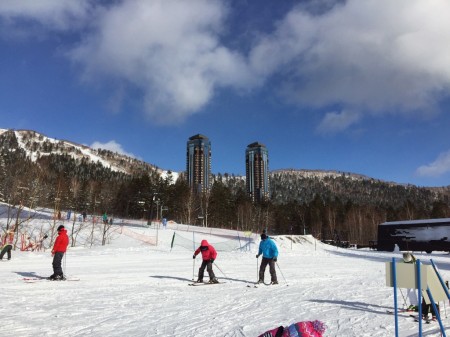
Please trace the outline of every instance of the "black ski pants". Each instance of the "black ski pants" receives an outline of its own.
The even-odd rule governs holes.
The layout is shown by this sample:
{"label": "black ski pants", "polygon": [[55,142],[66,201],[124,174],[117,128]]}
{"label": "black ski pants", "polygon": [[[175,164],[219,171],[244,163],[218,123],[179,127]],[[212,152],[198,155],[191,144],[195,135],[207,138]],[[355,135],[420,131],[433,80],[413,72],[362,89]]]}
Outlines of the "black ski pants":
{"label": "black ski pants", "polygon": [[210,280],[214,279],[215,277],[215,275],[213,271],[212,264],[210,260],[203,260],[201,265],[199,269],[198,278],[199,280],[203,280],[205,267],[206,268],[209,275]]}
{"label": "black ski pants", "polygon": [[11,254],[12,246],[11,244],[6,244],[8,245],[5,245],[2,249],[0,253],[0,260],[4,258],[3,257],[6,253],[7,255],[8,260],[12,259],[11,258]]}
{"label": "black ski pants", "polygon": [[267,258],[263,257],[261,263],[259,273],[259,281],[264,281],[264,276],[267,265],[269,265],[269,269],[271,277],[271,282],[277,282],[277,278],[275,266],[275,261],[271,258]]}
{"label": "black ski pants", "polygon": [[64,254],[64,252],[56,252],[54,255],[52,264],[55,277],[56,276],[63,276],[63,272],[62,267],[61,265]]}
{"label": "black ski pants", "polygon": [[427,305],[424,299],[422,299],[422,313],[426,318],[430,312],[432,312],[431,313],[433,317],[438,316],[439,310],[439,306],[436,302],[436,308],[438,311],[438,313],[436,313],[431,303]]}

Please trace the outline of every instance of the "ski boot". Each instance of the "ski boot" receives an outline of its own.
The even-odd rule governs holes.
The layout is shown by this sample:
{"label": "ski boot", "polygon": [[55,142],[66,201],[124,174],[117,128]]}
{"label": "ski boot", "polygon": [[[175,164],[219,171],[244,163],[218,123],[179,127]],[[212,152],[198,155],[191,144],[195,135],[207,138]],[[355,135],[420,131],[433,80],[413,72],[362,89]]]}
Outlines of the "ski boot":
{"label": "ski boot", "polygon": [[62,281],[66,280],[66,279],[63,274],[59,274],[61,275],[56,275],[54,279],[54,280],[58,281]]}
{"label": "ski boot", "polygon": [[203,283],[203,279],[199,279],[194,283]]}
{"label": "ski boot", "polygon": [[277,285],[278,283],[278,281],[276,280],[274,281],[273,282],[272,280],[271,285]]}
{"label": "ski boot", "polygon": [[210,280],[209,283],[215,283],[213,284],[218,283],[220,282],[216,279],[218,278],[214,278]]}

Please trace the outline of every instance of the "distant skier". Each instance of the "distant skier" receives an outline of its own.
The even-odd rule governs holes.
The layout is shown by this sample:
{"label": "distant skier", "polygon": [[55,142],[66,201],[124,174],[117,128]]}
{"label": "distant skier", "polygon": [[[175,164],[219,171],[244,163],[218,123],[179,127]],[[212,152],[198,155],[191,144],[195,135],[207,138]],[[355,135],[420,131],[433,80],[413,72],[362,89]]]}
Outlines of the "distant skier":
{"label": "distant skier", "polygon": [[267,265],[269,265],[269,267],[271,278],[271,284],[278,284],[275,266],[277,260],[278,254],[278,250],[274,241],[267,236],[264,231],[261,235],[261,241],[259,245],[259,250],[256,256],[257,259],[262,254],[263,256],[260,267],[259,274],[259,279],[257,283],[264,283],[264,276]]}
{"label": "distant skier", "polygon": [[58,235],[55,241],[53,248],[51,252],[53,257],[53,262],[52,264],[54,273],[48,278],[51,280],[65,280],[62,269],[61,264],[64,255],[67,249],[69,243],[69,239],[67,235],[67,231],[63,225],[60,225],[57,229]]}
{"label": "distant skier", "polygon": [[2,260],[4,255],[7,254],[7,260],[11,260],[11,253],[13,246],[14,238],[15,226],[7,231],[6,231],[2,237],[0,253],[0,260]]}
{"label": "distant skier", "polygon": [[210,279],[209,283],[219,283],[212,269],[212,265],[217,256],[217,253],[214,247],[207,242],[207,240],[202,240],[199,248],[194,252],[193,259],[195,259],[197,255],[201,252],[202,256],[202,263],[199,269],[198,278],[197,283],[202,283],[203,281],[204,271],[206,267]]}
{"label": "distant skier", "polygon": [[108,224],[108,217],[106,211],[103,215],[103,222],[105,225]]}

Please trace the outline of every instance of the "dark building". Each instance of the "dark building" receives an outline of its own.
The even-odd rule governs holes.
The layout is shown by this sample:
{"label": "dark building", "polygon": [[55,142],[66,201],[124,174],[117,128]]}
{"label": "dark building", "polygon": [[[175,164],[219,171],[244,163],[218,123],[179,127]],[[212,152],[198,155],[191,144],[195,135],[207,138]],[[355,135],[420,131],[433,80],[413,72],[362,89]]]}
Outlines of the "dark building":
{"label": "dark building", "polygon": [[247,146],[246,153],[246,182],[247,192],[253,201],[260,202],[269,198],[269,190],[268,151],[264,144],[255,142]]}
{"label": "dark building", "polygon": [[198,134],[189,138],[187,145],[187,164],[186,171],[188,183],[192,190],[198,193],[202,193],[209,192],[211,181],[211,144],[209,140],[205,135]]}

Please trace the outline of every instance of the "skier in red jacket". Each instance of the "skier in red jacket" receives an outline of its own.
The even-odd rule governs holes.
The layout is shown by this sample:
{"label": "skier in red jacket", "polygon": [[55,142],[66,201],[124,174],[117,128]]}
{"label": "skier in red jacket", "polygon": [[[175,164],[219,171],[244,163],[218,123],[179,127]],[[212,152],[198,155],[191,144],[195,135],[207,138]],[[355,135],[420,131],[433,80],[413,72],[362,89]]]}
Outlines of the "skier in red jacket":
{"label": "skier in red jacket", "polygon": [[62,269],[61,265],[62,259],[69,243],[69,239],[67,235],[67,231],[63,225],[60,225],[57,229],[58,235],[55,241],[53,248],[51,252],[53,257],[53,262],[52,264],[54,273],[48,278],[51,280],[65,280]]}
{"label": "skier in red jacket", "polygon": [[14,241],[15,226],[6,231],[5,233],[2,237],[0,245],[0,260],[2,260],[4,255],[7,254],[7,259],[10,260],[11,258],[11,251],[13,247]]}
{"label": "skier in red jacket", "polygon": [[212,268],[212,264],[217,257],[217,253],[213,246],[208,243],[207,240],[202,240],[199,248],[194,252],[193,259],[195,259],[197,255],[201,252],[202,256],[202,263],[199,269],[197,284],[203,282],[204,271],[206,267],[210,279],[209,283],[219,283],[214,273]]}

